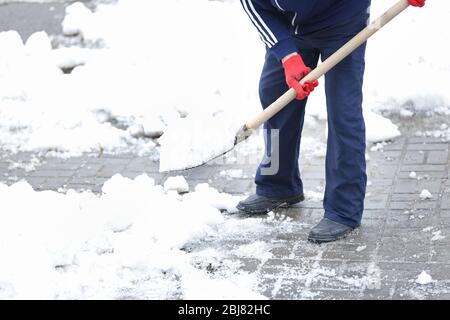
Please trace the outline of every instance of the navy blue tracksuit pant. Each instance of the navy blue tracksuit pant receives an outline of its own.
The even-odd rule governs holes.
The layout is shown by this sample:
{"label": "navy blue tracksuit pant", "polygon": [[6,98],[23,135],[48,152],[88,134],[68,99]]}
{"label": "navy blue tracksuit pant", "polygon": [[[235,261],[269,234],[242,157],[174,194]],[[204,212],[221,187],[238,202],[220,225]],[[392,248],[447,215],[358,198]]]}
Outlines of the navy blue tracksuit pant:
{"label": "navy blue tracksuit pant", "polygon": [[[325,75],[325,84],[328,118],[328,135],[326,161],[326,186],[323,204],[326,218],[355,228],[360,225],[364,206],[364,200],[367,179],[365,157],[365,125],[362,112],[362,89],[365,61],[365,43]],[[266,123],[264,127],[267,131],[266,154],[271,152],[270,139],[271,129],[279,129],[279,171],[273,175],[265,175],[261,173],[261,168],[270,166],[270,164],[261,164],[256,173],[257,194],[271,198],[292,197],[303,193],[303,186],[299,171],[299,149],[305,112],[306,100],[301,101],[295,100]],[[315,68],[320,58],[324,61],[357,33],[365,27],[366,20],[359,23],[352,23],[346,32],[340,30],[338,35],[329,31],[324,34],[311,34],[307,36],[296,36],[295,40],[298,50],[307,66]],[[260,97],[263,108],[267,107],[288,89],[281,62],[268,50],[260,81]]]}

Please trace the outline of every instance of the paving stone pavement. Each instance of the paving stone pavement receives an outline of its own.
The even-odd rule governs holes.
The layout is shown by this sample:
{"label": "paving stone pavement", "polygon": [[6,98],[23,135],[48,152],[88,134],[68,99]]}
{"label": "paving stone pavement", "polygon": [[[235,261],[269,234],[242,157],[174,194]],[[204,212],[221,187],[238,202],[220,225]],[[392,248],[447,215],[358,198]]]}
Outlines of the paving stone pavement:
{"label": "paving stone pavement", "polygon": [[[274,221],[279,221],[263,230],[245,235],[245,231],[235,238],[206,239],[199,243],[193,243],[185,250],[201,250],[207,247],[219,250],[232,260],[241,262],[242,270],[258,273],[261,293],[273,299],[450,299],[450,219],[449,142],[430,137],[416,137],[407,133],[383,147],[381,151],[368,152],[368,185],[363,225],[346,239],[335,243],[319,245],[309,244],[306,240],[309,229],[322,217],[322,203],[310,199],[293,208],[277,210]],[[79,157],[65,159],[44,157],[36,153],[19,153],[0,155],[0,182],[11,184],[24,178],[37,190],[51,190],[84,189],[99,193],[104,182],[117,173],[132,178],[144,173],[154,178],[157,183],[163,183],[168,176],[185,175],[192,191],[197,183],[208,182],[220,191],[241,195],[254,192],[253,176],[255,164],[212,164],[186,171],[168,174],[158,172],[158,163],[145,157],[138,157],[132,154],[106,155],[87,154]],[[306,190],[322,192],[324,184],[324,158],[302,158],[302,175]],[[233,248],[259,241],[268,244],[270,249],[270,257],[252,259],[235,256]],[[427,285],[420,285],[414,282],[423,270],[427,271],[435,281]],[[243,169],[242,178],[227,178],[220,174],[223,170]],[[419,194],[424,188],[432,193],[432,199],[420,200]],[[229,219],[249,220],[262,218],[233,215]],[[411,179],[409,174],[416,171],[417,179]]]}

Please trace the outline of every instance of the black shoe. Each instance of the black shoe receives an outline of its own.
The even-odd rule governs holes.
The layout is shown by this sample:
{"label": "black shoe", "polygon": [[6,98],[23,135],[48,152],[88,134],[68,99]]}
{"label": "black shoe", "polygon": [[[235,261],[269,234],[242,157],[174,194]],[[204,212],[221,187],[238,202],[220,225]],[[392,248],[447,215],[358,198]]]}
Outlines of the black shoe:
{"label": "black shoe", "polygon": [[284,206],[289,206],[300,202],[304,200],[304,195],[302,194],[294,197],[286,198],[279,198],[277,199],[269,198],[255,194],[242,201],[237,205],[237,209],[245,213],[250,214],[260,214],[267,213],[277,208]]}
{"label": "black shoe", "polygon": [[312,228],[307,239],[311,242],[318,243],[330,242],[345,238],[346,236],[354,230],[354,228],[346,225],[341,224],[326,218],[323,218],[316,226]]}

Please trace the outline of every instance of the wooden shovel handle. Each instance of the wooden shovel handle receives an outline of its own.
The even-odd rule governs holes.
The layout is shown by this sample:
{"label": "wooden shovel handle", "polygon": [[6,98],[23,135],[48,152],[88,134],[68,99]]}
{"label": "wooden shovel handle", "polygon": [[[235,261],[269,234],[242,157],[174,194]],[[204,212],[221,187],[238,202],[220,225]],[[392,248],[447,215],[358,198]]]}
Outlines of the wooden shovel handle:
{"label": "wooden shovel handle", "polygon": [[[304,82],[318,79],[330,70],[370,38],[374,34],[384,26],[407,8],[410,6],[407,0],[401,0],[393,6],[381,16],[364,29],[326,60],[301,80],[300,84],[304,85]],[[284,94],[257,116],[245,124],[245,127],[250,130],[256,129],[265,122],[271,118],[288,104],[296,98],[296,91],[291,88]]]}

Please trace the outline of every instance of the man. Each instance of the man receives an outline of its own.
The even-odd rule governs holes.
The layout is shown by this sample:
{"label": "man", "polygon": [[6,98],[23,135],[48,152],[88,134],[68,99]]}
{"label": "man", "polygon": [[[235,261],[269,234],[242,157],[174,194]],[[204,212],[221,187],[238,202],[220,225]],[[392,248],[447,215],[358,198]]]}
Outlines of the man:
{"label": "man", "polygon": [[[324,61],[366,26],[369,18],[370,0],[241,0],[242,6],[256,28],[267,49],[264,66],[260,80],[260,99],[264,109],[290,88],[295,88],[298,97],[263,126],[267,131],[266,140],[266,159],[260,165],[256,174],[256,194],[239,203],[238,209],[249,214],[266,213],[281,206],[294,204],[304,200],[303,186],[298,167],[299,148],[307,98],[317,85],[318,81],[313,81],[301,86],[298,82],[317,65],[320,56]],[[360,226],[363,212],[367,178],[365,158],[365,125],[362,112],[362,89],[365,61],[365,43],[325,75],[325,84],[328,118],[328,134],[326,164],[326,185],[323,203],[325,216],[310,232],[308,240],[319,243],[333,241],[343,238],[355,228]],[[273,174],[266,174],[271,164],[267,159],[273,152],[278,152],[279,160],[277,173]],[[425,5],[425,0],[407,0],[411,5],[421,7]]]}

